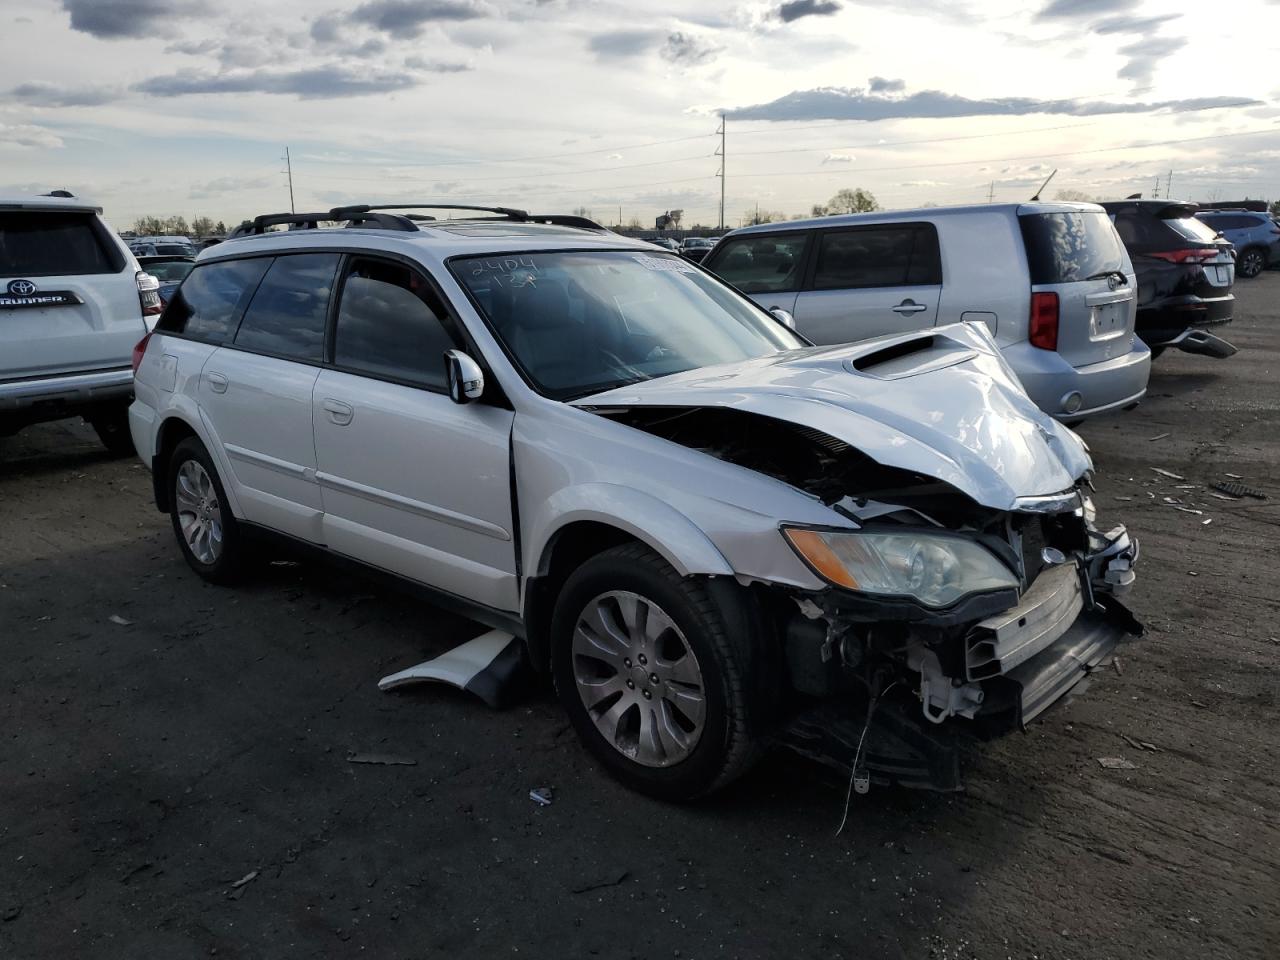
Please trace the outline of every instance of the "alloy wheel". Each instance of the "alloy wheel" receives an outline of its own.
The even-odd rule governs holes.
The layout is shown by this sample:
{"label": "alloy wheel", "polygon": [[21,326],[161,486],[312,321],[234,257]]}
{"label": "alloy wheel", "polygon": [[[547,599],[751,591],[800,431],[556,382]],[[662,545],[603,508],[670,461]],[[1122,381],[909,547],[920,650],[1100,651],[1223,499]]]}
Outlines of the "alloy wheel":
{"label": "alloy wheel", "polygon": [[175,495],[179,525],[184,539],[193,556],[202,564],[211,565],[217,562],[223,551],[223,522],[220,502],[211,478],[203,465],[192,458],[182,463],[176,474]]}
{"label": "alloy wheel", "polygon": [[1251,250],[1242,255],[1240,262],[1240,272],[1247,277],[1253,277],[1261,273],[1264,267],[1264,260],[1262,255],[1259,251]]}
{"label": "alloy wheel", "polygon": [[580,613],[572,639],[573,673],[579,697],[600,734],[620,753],[646,767],[667,767],[686,759],[696,746],[705,726],[706,693],[702,672],[692,648],[674,621],[656,603],[629,591],[610,591],[593,598]]}

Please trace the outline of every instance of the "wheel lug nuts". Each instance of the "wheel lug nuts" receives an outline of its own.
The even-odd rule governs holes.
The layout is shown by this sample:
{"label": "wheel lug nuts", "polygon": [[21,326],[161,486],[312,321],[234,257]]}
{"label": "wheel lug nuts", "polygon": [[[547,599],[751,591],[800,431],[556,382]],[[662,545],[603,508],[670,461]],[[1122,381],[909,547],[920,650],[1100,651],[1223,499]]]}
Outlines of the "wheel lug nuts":
{"label": "wheel lug nuts", "polygon": [[633,665],[629,658],[624,658],[624,667],[629,668]]}
{"label": "wheel lug nuts", "polygon": [[626,686],[630,689],[634,689],[635,685],[633,680],[627,678],[626,682]]}
{"label": "wheel lug nuts", "polygon": [[649,690],[643,690],[643,695],[645,699],[651,699],[652,695]]}
{"label": "wheel lug nuts", "polygon": [[659,683],[659,678],[656,673],[652,673],[649,678],[651,683],[655,684],[655,685]]}
{"label": "wheel lug nuts", "polygon": [[637,659],[640,664],[643,665],[647,664],[647,658],[644,654],[640,654]]}

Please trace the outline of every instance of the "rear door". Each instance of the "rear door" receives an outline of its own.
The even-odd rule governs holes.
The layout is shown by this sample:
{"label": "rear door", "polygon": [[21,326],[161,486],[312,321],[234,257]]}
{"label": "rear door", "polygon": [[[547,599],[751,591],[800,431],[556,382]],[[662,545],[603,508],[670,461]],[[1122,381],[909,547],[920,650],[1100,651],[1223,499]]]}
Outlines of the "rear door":
{"label": "rear door", "polygon": [[1073,366],[1080,367],[1125,355],[1131,348],[1137,310],[1137,280],[1129,258],[1108,214],[1102,210],[1020,213],[1019,220],[1028,259],[1033,293],[1055,293],[1059,304],[1058,353]]}
{"label": "rear door", "polygon": [[73,372],[128,367],[133,346],[145,332],[133,262],[93,210],[24,208],[0,208],[0,379],[25,379]]}
{"label": "rear door", "polygon": [[748,234],[724,239],[702,262],[704,267],[729,283],[767,310],[781,309],[793,313],[797,294],[800,289],[812,236],[810,231]]}
{"label": "rear door", "polygon": [[[313,389],[319,374],[330,299],[340,255],[335,253],[302,253],[276,256],[265,270],[231,339],[210,355],[201,372],[198,394],[201,410],[229,469],[245,519],[307,540],[320,542],[322,500],[316,477],[316,457],[312,426]],[[184,284],[182,291],[199,275],[199,267]],[[256,270],[267,261],[254,260]]]}
{"label": "rear door", "polygon": [[394,260],[354,256],[348,261],[332,341],[332,365],[321,372],[314,393],[314,437],[324,508],[324,540],[331,549],[471,601],[511,612],[519,607],[512,503],[510,439],[514,413],[508,406],[485,397],[468,404],[455,404],[447,394],[443,354],[462,342],[438,291],[419,271]]}
{"label": "rear door", "polygon": [[936,322],[942,282],[937,232],[931,223],[894,223],[818,230],[810,278],[797,298],[794,312],[798,330],[818,344],[839,343],[933,327]]}

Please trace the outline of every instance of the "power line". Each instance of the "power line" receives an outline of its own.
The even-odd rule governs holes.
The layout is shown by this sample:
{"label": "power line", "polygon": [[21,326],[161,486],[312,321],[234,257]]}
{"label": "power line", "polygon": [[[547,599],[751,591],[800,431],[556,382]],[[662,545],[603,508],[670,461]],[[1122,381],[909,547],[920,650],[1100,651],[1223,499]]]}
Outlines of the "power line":
{"label": "power line", "polygon": [[[567,175],[598,172],[606,172],[670,164],[705,159],[716,154],[701,154],[659,161],[617,165],[608,167],[586,168],[482,177],[466,177],[467,182],[486,182],[498,180],[520,180],[547,177],[562,177]],[[340,175],[318,174],[321,178],[331,180],[386,183],[398,179],[384,175],[380,177],[356,177]],[[406,183],[440,178],[416,177],[418,178],[403,178]]]}

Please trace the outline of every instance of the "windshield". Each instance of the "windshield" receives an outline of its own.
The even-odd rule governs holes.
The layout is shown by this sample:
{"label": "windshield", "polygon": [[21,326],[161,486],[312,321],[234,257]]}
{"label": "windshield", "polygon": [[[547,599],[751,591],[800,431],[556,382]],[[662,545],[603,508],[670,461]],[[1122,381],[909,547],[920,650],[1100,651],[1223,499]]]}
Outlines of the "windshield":
{"label": "windshield", "polygon": [[751,359],[806,345],[803,341],[768,315],[686,261],[668,254],[626,251],[532,253],[494,257],[455,258],[449,267],[466,289],[506,350],[540,393],[562,400],[710,365]]}

